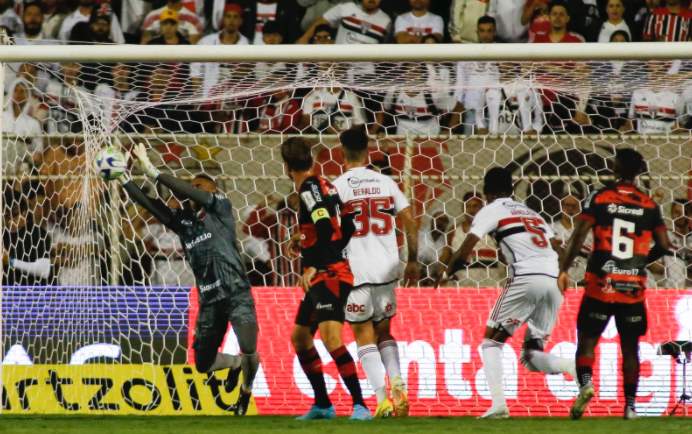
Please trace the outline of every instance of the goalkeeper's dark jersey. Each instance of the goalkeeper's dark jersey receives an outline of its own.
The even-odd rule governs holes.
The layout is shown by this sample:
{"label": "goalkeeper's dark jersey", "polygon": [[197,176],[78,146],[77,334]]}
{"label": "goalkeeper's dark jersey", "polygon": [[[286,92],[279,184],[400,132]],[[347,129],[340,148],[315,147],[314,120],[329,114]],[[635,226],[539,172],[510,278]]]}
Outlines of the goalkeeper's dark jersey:
{"label": "goalkeeper's dark jersey", "polygon": [[[126,191],[135,201],[149,210],[154,216],[178,235],[185,252],[185,256],[194,274],[200,295],[199,300],[202,305],[228,298],[239,291],[249,291],[250,286],[237,244],[235,224],[230,201],[222,194],[197,193],[205,199],[196,202],[202,207],[197,213],[189,209],[179,210],[172,210],[159,200],[149,198],[131,181],[125,184]],[[181,188],[185,186],[181,181]]]}
{"label": "goalkeeper's dark jersey", "polygon": [[250,285],[246,277],[246,272],[238,249],[235,226],[235,220],[232,214],[232,207],[230,202],[223,194],[214,194],[212,203],[195,212],[188,210],[179,210],[174,213],[175,219],[172,228],[179,236],[188,262],[195,276],[202,304],[216,301],[229,296],[235,291],[249,289]]}
{"label": "goalkeeper's dark jersey", "polygon": [[659,207],[652,198],[629,183],[617,183],[616,185],[598,190],[587,199],[579,218],[593,223],[593,251],[589,259],[585,276],[585,288],[587,296],[606,302],[627,303],[636,303],[644,300],[644,290],[646,286],[646,272],[647,258],[653,242],[653,231],[665,230]]}

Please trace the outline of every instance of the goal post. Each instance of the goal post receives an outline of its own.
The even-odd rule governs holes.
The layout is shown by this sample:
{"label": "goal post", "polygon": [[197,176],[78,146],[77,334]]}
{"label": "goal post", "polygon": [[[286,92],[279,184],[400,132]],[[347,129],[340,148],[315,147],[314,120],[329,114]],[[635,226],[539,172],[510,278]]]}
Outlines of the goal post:
{"label": "goal post", "polygon": [[[179,240],[127,197],[117,183],[104,183],[93,170],[94,155],[108,145],[126,151],[143,142],[155,166],[185,179],[202,173],[213,177],[231,201],[242,252],[252,282],[260,325],[261,368],[255,383],[252,414],[298,414],[310,405],[310,387],[291,351],[289,333],[302,291],[296,288],[301,262],[287,256],[289,239],[296,229],[296,197],[281,160],[280,143],[298,135],[312,141],[316,172],[333,179],[344,171],[338,133],[353,125],[367,125],[371,166],[394,179],[409,198],[419,226],[419,258],[424,272],[417,286],[398,289],[399,311],[393,322],[414,415],[479,415],[489,400],[479,349],[485,321],[507,273],[492,239],[482,240],[470,268],[436,292],[429,288],[445,254],[459,246],[480,205],[483,175],[490,166],[508,167],[516,183],[515,194],[557,228],[561,248],[585,196],[611,180],[614,150],[630,146],[643,154],[649,167],[638,183],[660,203],[671,235],[679,237],[692,195],[692,45],[688,43],[632,43],[628,44],[533,44],[197,46],[0,46],[0,88],[4,89],[0,130],[0,167],[3,250],[8,256],[0,289],[0,387],[3,413],[116,414],[228,414],[237,393],[223,391],[224,372],[202,374],[195,372],[192,339],[197,312],[197,292]],[[641,414],[661,415],[671,408],[682,387],[681,369],[655,350],[660,341],[692,338],[689,249],[679,244],[674,256],[649,268],[650,332],[642,339],[641,358],[650,369],[643,375],[639,399]],[[569,378],[532,374],[520,364],[520,335],[504,348],[506,393],[513,415],[565,415],[577,390]],[[616,333],[609,326],[603,337],[594,374],[600,388],[591,414],[619,414],[623,406]],[[570,290],[547,351],[568,357],[575,352],[575,322],[581,291]],[[347,410],[350,401],[320,340],[316,344],[324,360],[327,386],[339,413]],[[132,178],[150,195],[174,207],[182,206],[173,194],[147,180],[135,166]],[[570,272],[576,284],[584,271],[586,250]],[[239,346],[230,332],[220,350],[235,354]],[[375,400],[361,374],[368,404]],[[355,355],[355,344],[348,334],[348,347]]]}

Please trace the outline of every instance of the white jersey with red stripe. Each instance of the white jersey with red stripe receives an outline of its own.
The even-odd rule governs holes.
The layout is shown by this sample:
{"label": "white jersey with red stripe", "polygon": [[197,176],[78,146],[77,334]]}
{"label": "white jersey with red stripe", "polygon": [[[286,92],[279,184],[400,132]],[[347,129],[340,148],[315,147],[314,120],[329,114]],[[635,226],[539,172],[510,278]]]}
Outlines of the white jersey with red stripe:
{"label": "white jersey with red stripe", "polygon": [[379,9],[372,13],[368,13],[360,6],[353,3],[342,3],[335,6],[324,13],[323,18],[329,22],[332,27],[338,26],[335,44],[372,44],[383,43],[388,34],[391,23],[391,18],[386,13]]}
{"label": "white jersey with red stripe", "polygon": [[672,91],[663,90],[658,92],[650,89],[637,89],[632,94],[629,112],[629,118],[637,121],[637,132],[640,134],[666,134],[672,131],[678,117],[682,116],[684,109],[684,101],[680,95]]}
{"label": "white jersey with red stripe", "polygon": [[552,229],[540,215],[522,203],[516,201],[508,197],[497,199],[482,208],[474,218],[469,232],[482,239],[487,234],[491,234],[496,240],[508,264],[510,277],[525,275],[547,275],[553,277],[558,277],[558,255],[552,248],[549,240],[555,236]]}
{"label": "white jersey with red stripe", "polygon": [[369,284],[383,284],[395,281],[400,277],[400,268],[399,251],[396,236],[395,216],[410,204],[395,182],[389,177],[365,167],[359,167],[348,170],[333,182],[345,207],[345,211],[357,214],[354,221],[356,229],[346,248],[346,253],[355,279],[354,286]]}

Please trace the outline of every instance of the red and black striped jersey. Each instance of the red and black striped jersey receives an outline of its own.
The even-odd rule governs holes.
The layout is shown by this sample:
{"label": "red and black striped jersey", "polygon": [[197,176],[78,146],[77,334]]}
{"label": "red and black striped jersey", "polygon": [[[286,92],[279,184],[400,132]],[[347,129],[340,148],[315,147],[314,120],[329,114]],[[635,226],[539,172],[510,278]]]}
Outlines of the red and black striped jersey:
{"label": "red and black striped jersey", "polygon": [[643,31],[643,37],[644,41],[663,42],[683,42],[688,40],[691,20],[692,20],[692,11],[682,8],[679,13],[674,13],[666,7],[661,7],[655,9],[648,17],[645,23]]}
{"label": "red and black striped jersey", "polygon": [[644,298],[644,290],[646,286],[646,272],[647,258],[653,242],[653,231],[666,230],[659,207],[652,198],[631,184],[620,182],[611,187],[604,188],[593,193],[586,201],[579,218],[593,223],[593,251],[589,259],[585,276],[586,284],[586,295],[606,302],[629,303],[641,302]]}
{"label": "red and black striped jersey", "polygon": [[[300,207],[298,219],[301,235],[301,244],[303,263],[303,268],[314,267],[319,271],[325,270],[331,265],[341,262],[345,262],[343,251],[346,243],[342,232],[340,216],[342,204],[336,189],[327,179],[319,176],[311,176],[302,183],[299,190],[300,202]],[[333,231],[328,244],[318,245],[318,235],[317,222],[325,219],[329,221]]]}

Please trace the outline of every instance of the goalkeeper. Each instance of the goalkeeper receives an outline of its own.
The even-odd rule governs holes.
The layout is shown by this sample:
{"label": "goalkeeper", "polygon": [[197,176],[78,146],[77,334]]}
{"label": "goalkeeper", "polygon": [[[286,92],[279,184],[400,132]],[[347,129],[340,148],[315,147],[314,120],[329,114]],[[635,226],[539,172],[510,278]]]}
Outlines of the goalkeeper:
{"label": "goalkeeper", "polygon": [[[179,236],[188,262],[194,274],[199,292],[199,313],[196,324],[194,345],[196,369],[201,373],[230,368],[224,387],[228,393],[237,385],[242,369],[243,381],[235,408],[235,415],[245,415],[249,404],[253,382],[259,365],[259,358],[256,349],[258,330],[255,307],[246,271],[240,255],[236,238],[236,229],[230,201],[218,191],[216,183],[207,175],[198,175],[189,183],[160,172],[149,160],[144,145],[140,143],[132,151],[144,173],[153,180],[169,188],[177,198],[183,202],[183,210],[171,210],[160,200],[150,198],[130,179],[127,173],[120,177],[123,187],[134,201],[151,212],[153,216]],[[232,324],[242,355],[228,355],[218,351],[228,326],[228,321]]]}

